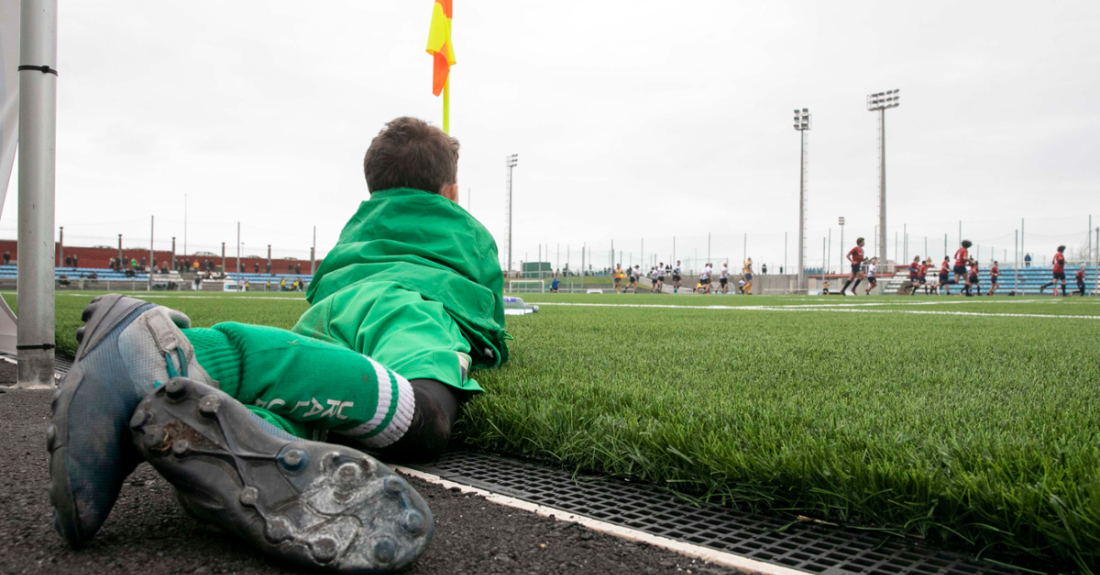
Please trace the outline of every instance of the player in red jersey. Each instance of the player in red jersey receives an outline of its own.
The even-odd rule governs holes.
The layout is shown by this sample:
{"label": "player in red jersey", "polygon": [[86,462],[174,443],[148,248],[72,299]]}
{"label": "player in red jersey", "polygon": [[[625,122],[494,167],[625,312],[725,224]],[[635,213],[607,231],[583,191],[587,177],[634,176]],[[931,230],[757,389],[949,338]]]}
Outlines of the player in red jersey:
{"label": "player in red jersey", "polygon": [[1068,295],[1066,290],[1065,277],[1065,269],[1064,271],[1065,261],[1064,253],[1066,245],[1058,246],[1057,252],[1052,260],[1053,268],[1053,278],[1052,282],[1043,285],[1040,289],[1041,295],[1047,286],[1054,286],[1053,296],[1057,297],[1058,286],[1058,282],[1061,282],[1062,291],[1064,296]]}
{"label": "player in red jersey", "polygon": [[1082,264],[1080,268],[1076,273],[1076,280],[1078,291],[1080,296],[1085,296],[1085,280],[1086,264]]}
{"label": "player in red jersey", "polygon": [[946,255],[941,265],[939,273],[939,282],[938,289],[943,289],[947,295],[950,295],[949,287],[950,261],[950,257]]}
{"label": "player in red jersey", "polygon": [[912,289],[911,290],[910,295],[915,295],[916,292],[923,279],[920,275],[920,259],[918,254],[908,266],[909,281]]}
{"label": "player in red jersey", "polygon": [[[981,294],[979,272],[979,264],[977,260],[969,260],[970,266],[968,274],[968,280],[966,293],[967,297],[976,296],[980,296]],[[971,286],[973,286],[973,291],[971,290]]]}
{"label": "player in red jersey", "polygon": [[845,292],[854,279],[855,283],[852,287],[852,295],[856,295],[856,290],[860,282],[863,278],[862,264],[864,257],[864,238],[861,237],[857,239],[857,245],[849,251],[846,257],[851,265],[851,272],[849,277],[842,288],[841,295],[849,295]]}
{"label": "player in red jersey", "polygon": [[999,277],[1000,273],[997,261],[994,261],[992,266],[990,270],[990,275],[991,287],[987,295],[992,296],[994,292],[998,289],[999,285]]}
{"label": "player in red jersey", "polygon": [[967,266],[970,260],[969,259],[968,249],[973,244],[968,240],[962,240],[960,249],[956,251],[953,272],[955,276],[954,283],[964,285],[963,292],[969,296],[970,292],[969,282],[965,281],[968,276]]}

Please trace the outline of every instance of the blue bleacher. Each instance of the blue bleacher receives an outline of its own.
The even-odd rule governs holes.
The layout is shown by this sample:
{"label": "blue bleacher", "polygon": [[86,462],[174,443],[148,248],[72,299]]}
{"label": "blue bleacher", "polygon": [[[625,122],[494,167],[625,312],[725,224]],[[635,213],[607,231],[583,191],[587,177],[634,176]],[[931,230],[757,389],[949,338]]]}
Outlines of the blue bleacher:
{"label": "blue bleacher", "polygon": [[[59,279],[64,275],[70,280],[78,280],[82,278],[89,278],[93,272],[96,274],[98,280],[145,281],[149,277],[144,273],[137,274],[133,277],[127,277],[124,272],[116,272],[110,269],[94,268],[85,268],[59,267],[54,270],[55,279]],[[10,265],[0,265],[0,279],[7,278],[17,278],[17,267],[14,263]]]}
{"label": "blue bleacher", "polygon": [[[1053,267],[1020,267],[1018,280],[1016,270],[1010,267],[1000,267],[999,289],[997,293],[1005,293],[1014,290],[1019,294],[1039,294],[1040,287],[1052,281]],[[1085,284],[1086,294],[1096,293],[1097,275],[1100,269],[1095,266],[1087,266],[1085,276]],[[1074,267],[1066,266],[1066,291],[1077,291],[1077,286],[1075,276],[1080,267],[1080,263]],[[990,283],[989,271],[987,267],[982,266],[979,273],[980,285],[984,291],[988,290]],[[1047,288],[1043,294],[1050,294],[1052,288]]]}

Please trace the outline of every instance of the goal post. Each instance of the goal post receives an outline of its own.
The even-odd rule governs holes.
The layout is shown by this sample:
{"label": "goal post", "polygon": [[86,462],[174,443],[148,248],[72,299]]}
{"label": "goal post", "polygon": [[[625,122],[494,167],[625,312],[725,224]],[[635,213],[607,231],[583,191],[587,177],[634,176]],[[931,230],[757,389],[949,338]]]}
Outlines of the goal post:
{"label": "goal post", "polygon": [[510,280],[508,290],[509,293],[545,293],[545,284],[544,280],[534,280],[529,279],[525,280]]}

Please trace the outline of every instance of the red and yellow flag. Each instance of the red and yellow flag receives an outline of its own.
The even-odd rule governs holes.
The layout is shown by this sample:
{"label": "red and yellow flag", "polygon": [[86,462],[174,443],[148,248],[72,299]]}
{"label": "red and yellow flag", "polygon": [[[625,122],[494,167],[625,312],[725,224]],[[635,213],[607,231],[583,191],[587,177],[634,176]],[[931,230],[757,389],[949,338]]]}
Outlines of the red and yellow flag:
{"label": "red and yellow flag", "polygon": [[438,97],[446,86],[449,74],[449,68],[456,63],[451,38],[452,0],[436,0],[434,5],[427,47],[427,52],[434,57],[433,76],[433,94]]}

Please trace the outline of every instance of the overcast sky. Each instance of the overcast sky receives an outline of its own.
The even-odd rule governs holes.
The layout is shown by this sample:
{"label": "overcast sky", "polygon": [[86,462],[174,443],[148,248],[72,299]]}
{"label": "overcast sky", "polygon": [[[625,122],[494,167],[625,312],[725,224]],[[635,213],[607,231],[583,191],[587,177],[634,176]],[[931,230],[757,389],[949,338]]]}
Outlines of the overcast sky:
{"label": "overcast sky", "polygon": [[[455,0],[453,32],[457,64],[452,70],[451,131],[462,143],[459,176],[462,198],[505,247],[505,155],[519,153],[515,175],[514,260],[535,259],[539,243],[572,247],[575,262],[582,242],[594,245],[599,267],[609,262],[610,241],[637,261],[641,247],[667,261],[676,235],[678,257],[704,257],[711,232],[713,257],[741,258],[744,232],[755,260],[782,264],[785,231],[793,264],[797,223],[799,140],[791,121],[793,108],[810,108],[807,258],[821,261],[821,239],[833,226],[833,261],[840,257],[837,216],[847,217],[846,243],[877,225],[877,119],[865,109],[867,93],[901,88],[901,107],[887,112],[889,245],[904,223],[911,235],[909,255],[922,252],[926,235],[941,258],[944,232],[954,248],[961,218],[965,236],[1012,252],[1015,230],[1026,216],[1030,245],[1041,253],[1055,243],[1083,244],[1090,212],[1100,226],[1100,33],[1100,2],[885,2],[579,1],[539,2]],[[184,194],[188,211],[188,250],[235,251],[236,220],[243,221],[245,252],[308,257],[311,229],[316,224],[319,253],[326,253],[366,192],[360,161],[370,140],[388,119],[409,114],[441,124],[441,100],[431,95],[431,58],[425,51],[432,1],[264,2],[62,2],[59,15],[57,217],[70,245],[114,244],[123,232],[126,246],[148,246],[149,215],[156,215],[158,249],[184,234]],[[0,224],[0,235],[14,238],[17,203],[12,186]]]}

